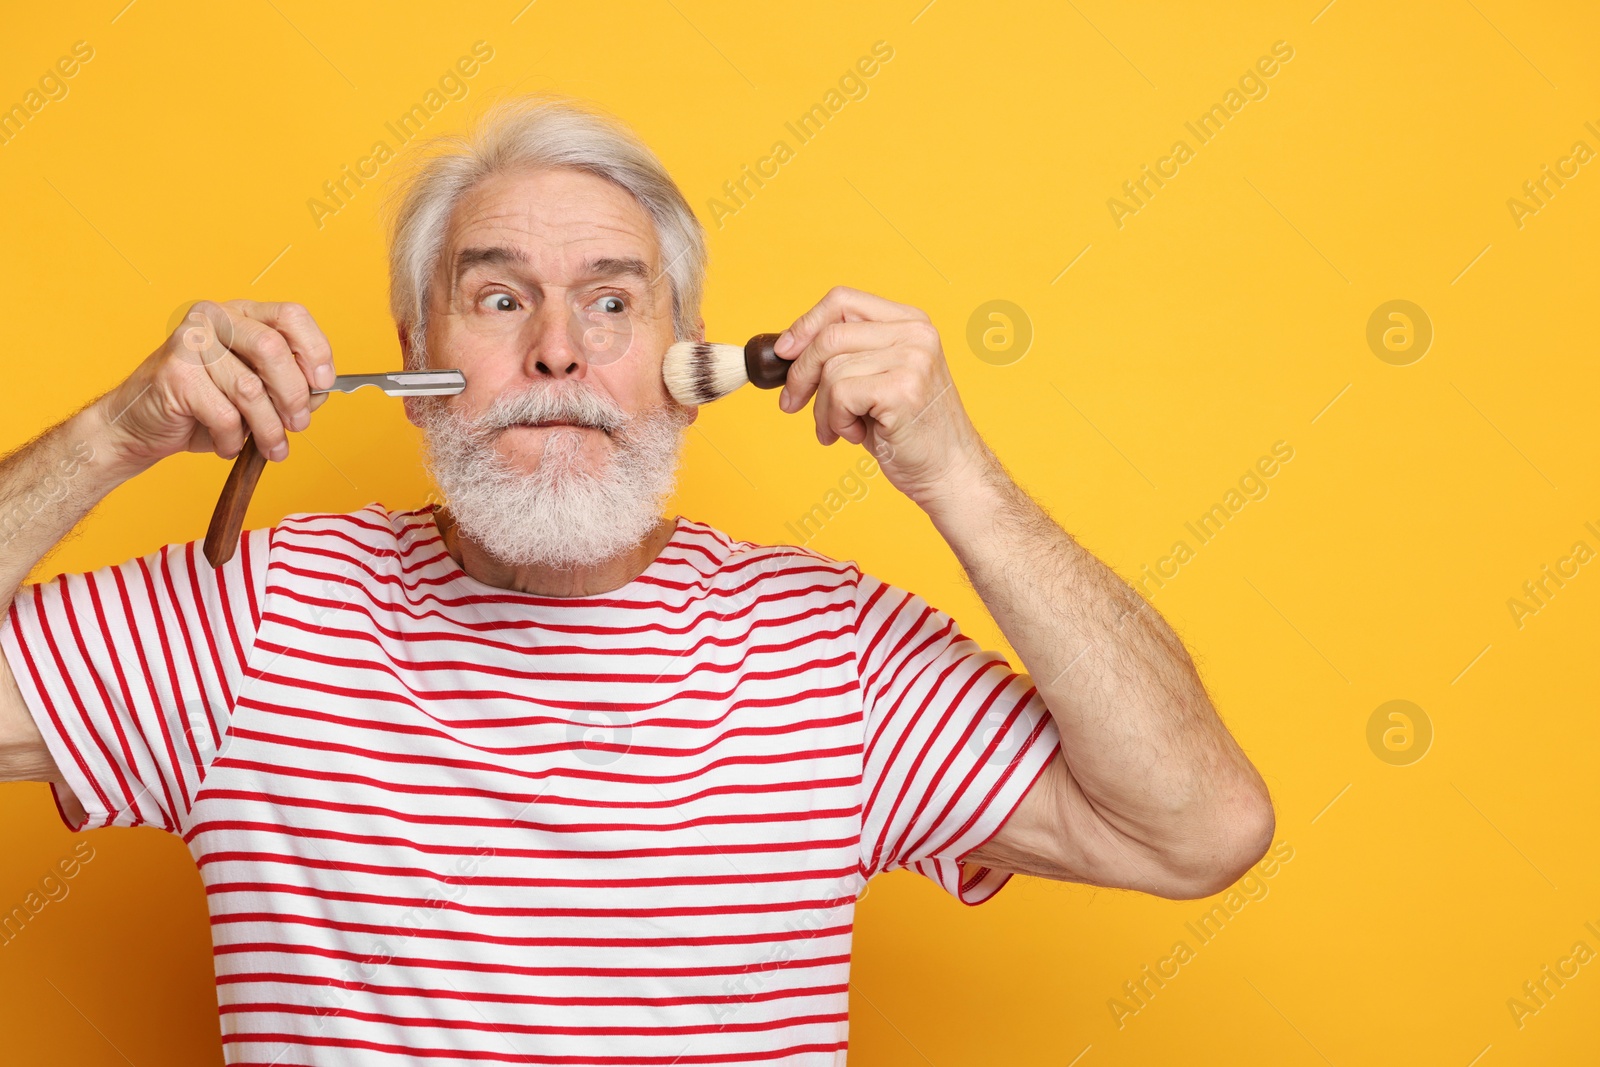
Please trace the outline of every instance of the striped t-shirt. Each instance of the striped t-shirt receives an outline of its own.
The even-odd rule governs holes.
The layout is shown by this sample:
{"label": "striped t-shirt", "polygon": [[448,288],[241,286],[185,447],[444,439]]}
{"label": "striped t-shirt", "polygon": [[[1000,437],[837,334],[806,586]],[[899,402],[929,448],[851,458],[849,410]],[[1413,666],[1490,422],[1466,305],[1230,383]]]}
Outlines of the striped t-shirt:
{"label": "striped t-shirt", "polygon": [[556,598],[491,587],[465,575],[444,548],[430,508],[395,512],[376,504],[350,514],[303,514],[246,534],[232,561],[214,572],[192,541],[114,566],[24,587],[0,629],[0,644],[57,765],[88,815],[72,829],[153,824],[184,836],[208,892],[225,1059],[234,1064],[649,1064],[844,1063],[853,906],[872,874],[907,866],[970,905],[992,897],[1010,875],[957,861],[997,831],[1057,751],[1060,736],[1029,679],[964,636],[950,617],[915,596],[805,548],[754,545],[678,515],[670,542],[635,580],[606,594]]}

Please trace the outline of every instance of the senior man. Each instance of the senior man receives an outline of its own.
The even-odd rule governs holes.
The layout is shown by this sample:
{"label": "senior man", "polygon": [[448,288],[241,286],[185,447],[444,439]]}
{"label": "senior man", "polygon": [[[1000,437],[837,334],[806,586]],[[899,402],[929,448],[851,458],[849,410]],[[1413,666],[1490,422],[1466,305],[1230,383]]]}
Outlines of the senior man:
{"label": "senior man", "polygon": [[1263,855],[1273,832],[1264,784],[1215,714],[1181,642],[1132,589],[1057,526],[1007,475],[959,404],[935,329],[918,309],[838,287],[793,322],[778,349],[795,360],[778,406],[793,414],[810,402],[819,441],[861,443],[939,529],[1030,674],[1017,673],[921,598],[805,548],[752,545],[685,516],[664,517],[685,428],[697,416],[664,390],[661,357],[674,340],[700,338],[704,235],[678,189],[650,151],[614,120],[568,101],[505,102],[401,185],[391,238],[391,305],[408,366],[461,367],[464,393],[406,401],[446,506],[298,515],[244,534],[232,560],[213,571],[191,541],[100,570],[24,585],[34,566],[115,486],[182,450],[237,455],[248,433],[279,461],[334,374],[331,346],[306,309],[294,303],[206,302],[125,381],[0,465],[0,514],[21,516],[1,562],[0,769],[6,778],[48,781],[69,828],[152,825],[183,835],[203,876],[211,915],[224,1047],[229,1063],[843,1063],[853,907],[869,877],[912,868],[969,905],[992,898],[1014,871],[1183,899],[1220,891]]}

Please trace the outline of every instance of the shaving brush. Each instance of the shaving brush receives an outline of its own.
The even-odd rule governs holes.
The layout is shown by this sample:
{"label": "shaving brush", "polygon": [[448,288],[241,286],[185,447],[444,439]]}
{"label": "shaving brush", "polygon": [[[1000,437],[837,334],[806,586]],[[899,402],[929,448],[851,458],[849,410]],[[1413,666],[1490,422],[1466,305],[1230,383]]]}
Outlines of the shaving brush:
{"label": "shaving brush", "polygon": [[670,394],[682,405],[699,405],[724,397],[748,382],[764,390],[784,386],[791,361],[778,356],[773,348],[780,334],[765,333],[753,336],[744,346],[701,342],[679,342],[669,348],[663,360],[663,378]]}

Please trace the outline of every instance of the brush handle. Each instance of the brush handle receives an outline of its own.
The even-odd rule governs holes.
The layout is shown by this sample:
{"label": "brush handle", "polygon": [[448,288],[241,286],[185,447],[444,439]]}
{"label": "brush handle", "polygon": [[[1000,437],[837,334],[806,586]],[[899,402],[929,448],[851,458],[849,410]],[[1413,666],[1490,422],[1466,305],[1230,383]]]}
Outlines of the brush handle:
{"label": "brush handle", "polygon": [[764,333],[751,337],[744,349],[746,370],[750,382],[760,388],[768,389],[784,386],[792,361],[776,355],[774,346],[780,334]]}
{"label": "brush handle", "polygon": [[205,556],[214,568],[222,566],[233,556],[239,542],[246,513],[253,491],[266,463],[266,458],[257,447],[254,437],[249,435],[231,470],[213,514],[204,544]]}

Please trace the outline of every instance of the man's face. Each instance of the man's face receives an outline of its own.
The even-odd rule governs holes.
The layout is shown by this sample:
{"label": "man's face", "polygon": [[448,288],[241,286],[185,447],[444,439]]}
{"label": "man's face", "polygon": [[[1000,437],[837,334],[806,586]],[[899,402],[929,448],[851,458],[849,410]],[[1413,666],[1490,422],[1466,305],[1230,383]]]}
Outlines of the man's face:
{"label": "man's face", "polygon": [[601,178],[571,170],[543,168],[483,180],[457,205],[431,291],[426,342],[428,367],[459,367],[468,380],[466,390],[455,397],[409,397],[405,412],[426,436],[428,467],[462,533],[505,564],[576,568],[611,559],[643,543],[661,520],[661,508],[671,494],[685,427],[697,413],[673,400],[661,379],[661,358],[673,341],[672,298],[650,217],[626,191]]}
{"label": "man's face", "polygon": [[[531,390],[586,391],[630,416],[673,403],[661,379],[661,358],[674,338],[670,284],[661,268],[660,251],[650,217],[629,193],[607,180],[579,171],[549,168],[493,176],[477,185],[456,207],[432,287],[426,344],[429,366],[461,368],[468,387],[447,403],[456,414],[474,420],[498,398]],[[614,445],[605,429],[560,423],[546,426],[509,426],[498,433],[493,448],[511,468],[525,472],[536,470],[553,435],[577,435],[562,448],[576,448],[575,466],[593,472],[605,469]]]}

